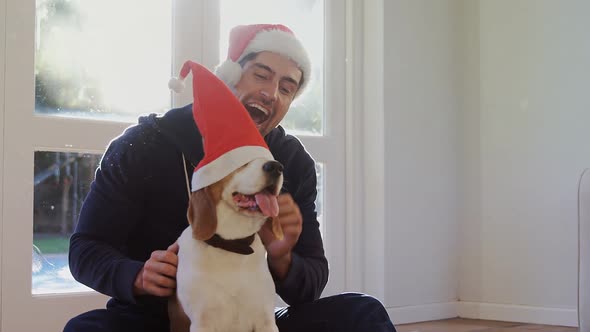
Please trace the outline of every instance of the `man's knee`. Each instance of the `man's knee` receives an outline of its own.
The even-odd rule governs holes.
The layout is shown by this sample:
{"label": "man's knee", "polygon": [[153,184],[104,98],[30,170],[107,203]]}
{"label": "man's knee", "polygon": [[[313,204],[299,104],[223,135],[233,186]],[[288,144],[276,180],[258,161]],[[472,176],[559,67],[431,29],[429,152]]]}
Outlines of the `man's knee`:
{"label": "man's knee", "polygon": [[84,325],[84,321],[81,315],[72,318],[68,321],[64,327],[63,332],[74,332],[87,331],[86,327]]}
{"label": "man's knee", "polygon": [[363,307],[366,314],[374,319],[380,320],[385,321],[383,320],[389,321],[390,319],[386,309],[380,300],[374,297],[367,295],[362,295],[361,298],[359,306]]}
{"label": "man's knee", "polygon": [[337,301],[339,304],[341,312],[348,312],[348,316],[351,321],[350,324],[354,326],[372,326],[377,331],[395,331],[395,329],[387,311],[381,301],[374,297],[369,295],[358,293],[345,293],[338,296],[340,298]]}
{"label": "man's knee", "polygon": [[98,309],[87,312],[81,314],[72,318],[68,321],[64,327],[63,332],[92,332],[109,331],[104,325],[107,321],[107,314],[106,310],[102,309]]}
{"label": "man's knee", "polygon": [[140,331],[144,332],[165,331],[169,328],[169,322],[167,316],[166,317],[148,312],[128,310],[121,310],[111,308],[107,309],[98,309],[86,312],[71,319],[67,323],[64,328],[64,332],[119,332]]}

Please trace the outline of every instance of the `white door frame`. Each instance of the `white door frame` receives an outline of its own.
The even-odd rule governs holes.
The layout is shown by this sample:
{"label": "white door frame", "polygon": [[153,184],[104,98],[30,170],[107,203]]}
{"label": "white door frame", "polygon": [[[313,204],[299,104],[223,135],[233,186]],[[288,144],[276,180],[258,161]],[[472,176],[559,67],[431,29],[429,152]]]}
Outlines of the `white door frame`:
{"label": "white door frame", "polygon": [[[4,235],[3,228],[3,195],[4,189],[3,185],[4,153],[4,144],[5,140],[4,133],[4,110],[5,102],[4,98],[5,92],[5,51],[6,29],[5,24],[0,24],[0,135],[1,139],[0,148],[0,259],[3,253],[2,246],[3,242],[2,239]],[[0,22],[6,22],[6,0],[0,0]],[[2,267],[0,263],[0,290],[1,292],[2,278]],[[2,311],[0,306],[0,327],[2,320]]]}
{"label": "white door frame", "polygon": [[364,292],[383,300],[385,295],[385,194],[384,173],[385,157],[384,124],[384,17],[384,0],[363,1],[346,0],[347,16],[347,43],[346,130],[346,208],[346,289]]}

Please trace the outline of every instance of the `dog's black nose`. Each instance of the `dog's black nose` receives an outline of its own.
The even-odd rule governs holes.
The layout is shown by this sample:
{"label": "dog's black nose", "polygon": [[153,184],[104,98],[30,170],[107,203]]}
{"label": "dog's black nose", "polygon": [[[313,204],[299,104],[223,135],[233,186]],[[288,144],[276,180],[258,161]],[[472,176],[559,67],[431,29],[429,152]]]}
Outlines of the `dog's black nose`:
{"label": "dog's black nose", "polygon": [[284,167],[283,166],[280,162],[274,161],[268,161],[270,162],[266,162],[263,166],[263,170],[271,175],[275,175],[276,176],[280,175],[283,171]]}

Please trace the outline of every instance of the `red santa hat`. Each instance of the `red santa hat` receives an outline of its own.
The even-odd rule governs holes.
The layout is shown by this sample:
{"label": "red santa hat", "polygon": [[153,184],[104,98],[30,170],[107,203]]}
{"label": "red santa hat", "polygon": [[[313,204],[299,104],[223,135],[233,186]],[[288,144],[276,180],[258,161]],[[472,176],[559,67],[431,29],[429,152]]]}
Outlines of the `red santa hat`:
{"label": "red santa hat", "polygon": [[[308,54],[302,44],[288,27],[280,24],[257,24],[253,25],[242,25],[234,27],[230,32],[229,41],[228,58],[215,69],[215,74],[225,82],[232,88],[239,82],[242,72],[242,68],[239,63],[243,58],[252,53],[256,53],[264,51],[268,51],[280,54],[289,58],[295,62],[302,72],[303,82],[296,93],[295,97],[301,94],[310,79],[311,69],[311,65]],[[172,79],[169,84],[170,88],[177,92],[181,92],[184,86],[182,81]]]}
{"label": "red santa hat", "polygon": [[204,141],[204,157],[194,170],[191,187],[193,192],[219,181],[232,172],[249,162],[257,158],[274,159],[265,142],[245,108],[232,92],[227,85],[206,68],[201,65],[191,61],[186,61],[183,66],[180,73],[180,78],[184,80],[191,71],[193,78],[193,116]]}

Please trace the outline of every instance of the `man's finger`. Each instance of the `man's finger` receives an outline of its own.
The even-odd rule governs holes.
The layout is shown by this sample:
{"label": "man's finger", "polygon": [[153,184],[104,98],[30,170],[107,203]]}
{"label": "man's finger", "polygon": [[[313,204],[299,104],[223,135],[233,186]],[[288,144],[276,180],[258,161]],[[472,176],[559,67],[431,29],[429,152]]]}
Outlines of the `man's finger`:
{"label": "man's finger", "polygon": [[161,274],[172,278],[175,278],[177,269],[176,270],[176,266],[167,263],[152,261],[148,261],[145,265],[145,270],[149,271],[149,272],[157,274]]}
{"label": "man's finger", "polygon": [[166,297],[171,295],[174,293],[174,289],[170,288],[159,287],[155,285],[149,285],[146,289],[149,294],[161,297]]}
{"label": "man's finger", "polygon": [[294,212],[291,212],[289,213],[282,214],[278,217],[280,218],[280,222],[282,225],[290,223],[294,221],[298,221],[301,219],[299,214],[298,214]]}
{"label": "man's finger", "polygon": [[301,231],[302,229],[302,225],[298,223],[290,223],[292,224],[284,225],[283,226],[283,232],[290,232],[295,230],[297,231]]}
{"label": "man's finger", "polygon": [[155,260],[155,261],[167,263],[172,265],[177,266],[178,262],[178,256],[174,253],[170,251],[165,251],[160,250],[152,252],[151,259]]}
{"label": "man's finger", "polygon": [[284,230],[285,228],[285,227],[302,225],[302,219],[296,214],[288,214],[290,215],[281,216],[281,226]]}
{"label": "man's finger", "polygon": [[277,198],[279,203],[283,202],[292,201],[293,201],[293,199],[290,193],[283,193],[285,194],[280,194]]}
{"label": "man's finger", "polygon": [[149,274],[145,277],[149,284],[150,284],[154,285],[158,287],[169,288],[175,288],[176,286],[176,282],[174,279],[167,277],[163,275],[155,274],[151,273],[153,274]]}
{"label": "man's finger", "polygon": [[167,251],[170,251],[176,254],[178,254],[179,248],[178,242],[175,242],[167,248]]}

